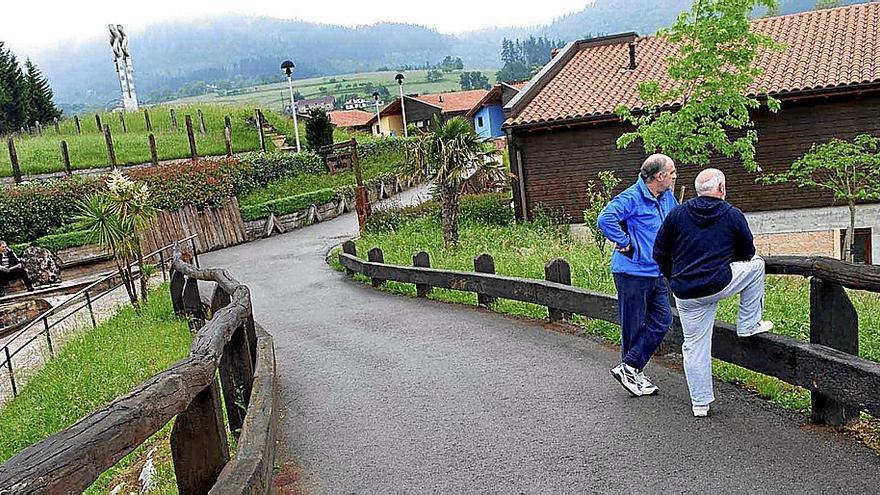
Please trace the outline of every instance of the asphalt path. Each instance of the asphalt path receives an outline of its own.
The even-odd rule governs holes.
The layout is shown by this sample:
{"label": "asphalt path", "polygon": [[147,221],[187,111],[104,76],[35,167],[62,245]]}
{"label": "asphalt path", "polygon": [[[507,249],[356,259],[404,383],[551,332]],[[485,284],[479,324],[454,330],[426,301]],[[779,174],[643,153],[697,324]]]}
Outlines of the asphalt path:
{"label": "asphalt path", "polygon": [[329,249],[357,233],[356,217],[349,214],[324,223],[202,256],[203,266],[223,266],[250,287],[257,321],[274,336],[280,386],[280,466],[296,466],[297,484],[290,491],[323,493],[452,492],[581,492],[596,493],[719,492],[876,493],[880,484],[880,458],[856,441],[823,428],[810,427],[802,416],[786,412],[736,387],[718,382],[710,418],[692,418],[684,376],[676,367],[652,363],[646,372],[661,389],[658,396],[633,398],[608,373],[618,360],[618,350],[594,338],[573,335],[543,322],[510,318],[475,308],[390,295],[349,279],[324,263]]}

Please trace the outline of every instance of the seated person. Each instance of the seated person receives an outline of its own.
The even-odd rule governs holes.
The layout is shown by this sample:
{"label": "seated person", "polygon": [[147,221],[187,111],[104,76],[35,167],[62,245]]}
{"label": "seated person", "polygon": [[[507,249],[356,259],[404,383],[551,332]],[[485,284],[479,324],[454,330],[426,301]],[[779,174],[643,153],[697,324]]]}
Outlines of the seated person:
{"label": "seated person", "polygon": [[14,252],[10,249],[5,241],[0,240],[0,297],[4,296],[7,284],[11,281],[17,279],[21,279],[25,284],[29,292],[34,290],[32,283],[27,273],[24,269]]}

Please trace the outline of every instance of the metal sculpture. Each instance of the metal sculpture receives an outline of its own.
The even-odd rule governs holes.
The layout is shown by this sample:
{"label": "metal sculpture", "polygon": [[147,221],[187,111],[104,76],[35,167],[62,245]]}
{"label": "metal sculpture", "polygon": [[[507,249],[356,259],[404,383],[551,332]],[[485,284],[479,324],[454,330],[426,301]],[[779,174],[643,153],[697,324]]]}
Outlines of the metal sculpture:
{"label": "metal sculpture", "polygon": [[138,111],[138,104],[134,84],[133,67],[128,46],[128,38],[122,25],[113,25],[109,25],[110,35],[110,42],[114,56],[114,61],[119,79],[122,97],[122,102],[124,110],[129,111]]}

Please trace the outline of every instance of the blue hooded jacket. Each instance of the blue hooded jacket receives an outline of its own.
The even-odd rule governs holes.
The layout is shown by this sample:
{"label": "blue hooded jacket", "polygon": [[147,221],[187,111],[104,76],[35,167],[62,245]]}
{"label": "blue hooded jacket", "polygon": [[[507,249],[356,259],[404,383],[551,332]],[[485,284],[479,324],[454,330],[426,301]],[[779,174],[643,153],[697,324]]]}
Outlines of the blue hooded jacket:
{"label": "blue hooded jacket", "polygon": [[678,203],[671,191],[667,190],[655,198],[640,175],[637,182],[613,198],[598,216],[598,226],[604,234],[606,238],[620,246],[631,246],[630,251],[624,254],[616,251],[612,254],[611,267],[612,273],[622,273],[636,276],[653,277],[661,276],[660,270],[653,257],[653,247],[658,230],[666,217]]}

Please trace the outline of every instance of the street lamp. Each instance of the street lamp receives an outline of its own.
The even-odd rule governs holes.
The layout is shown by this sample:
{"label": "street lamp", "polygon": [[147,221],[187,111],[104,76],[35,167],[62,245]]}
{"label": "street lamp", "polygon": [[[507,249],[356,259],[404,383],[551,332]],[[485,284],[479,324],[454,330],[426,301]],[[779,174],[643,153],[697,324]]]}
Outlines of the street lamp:
{"label": "street lamp", "polygon": [[374,91],[373,96],[375,104],[377,121],[377,134],[382,136],[381,129],[380,113],[379,100],[379,93]]}
{"label": "street lamp", "polygon": [[401,105],[401,110],[403,122],[404,133],[405,137],[408,137],[407,121],[406,117],[404,99],[403,87],[402,87],[405,76],[401,73],[397,73],[395,78],[399,86],[399,90]]}
{"label": "street lamp", "polygon": [[289,91],[291,112],[293,117],[296,143],[296,151],[299,152],[301,151],[300,141],[298,129],[298,125],[296,107],[292,85],[292,75],[295,65],[291,60],[286,60],[281,64],[281,68],[287,76]]}

